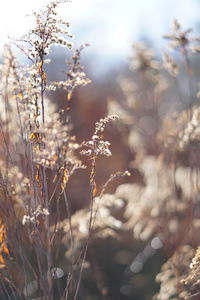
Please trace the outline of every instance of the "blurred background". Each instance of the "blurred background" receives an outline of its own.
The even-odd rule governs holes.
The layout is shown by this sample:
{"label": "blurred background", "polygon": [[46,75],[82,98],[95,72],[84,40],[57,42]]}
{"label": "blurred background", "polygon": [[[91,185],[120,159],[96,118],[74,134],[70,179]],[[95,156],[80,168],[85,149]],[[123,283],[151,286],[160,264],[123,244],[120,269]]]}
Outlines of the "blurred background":
{"label": "blurred background", "polygon": [[[71,33],[75,36],[74,41],[75,45],[79,45],[86,42],[91,44],[91,46],[84,55],[90,72],[94,78],[103,76],[111,72],[111,70],[119,70],[127,61],[128,57],[131,53],[131,44],[139,40],[147,40],[153,47],[160,50],[165,46],[162,37],[168,30],[170,25],[176,17],[185,28],[191,27],[195,30],[200,26],[199,17],[200,4],[198,0],[151,0],[147,1],[143,0],[127,0],[123,1],[119,0],[73,0],[68,2],[60,6],[59,14],[71,23]],[[27,32],[27,29],[31,27],[32,21],[31,17],[27,17],[32,11],[40,8],[49,1],[43,0],[37,0],[33,1],[19,0],[18,1],[10,0],[5,1],[1,0],[2,4],[0,15],[0,42],[1,54],[3,45],[6,41],[8,36],[15,37],[19,37]]]}
{"label": "blurred background", "polygon": [[[94,123],[107,114],[108,102],[113,99],[121,104],[126,97],[122,88],[122,79],[128,77],[144,90],[143,79],[138,77],[130,71],[130,58],[133,54],[132,44],[141,41],[154,50],[155,56],[160,62],[167,43],[161,36],[167,33],[174,19],[178,19],[184,28],[193,28],[194,34],[200,32],[200,21],[199,17],[200,1],[195,0],[73,0],[59,6],[58,14],[71,23],[70,30],[74,36],[73,41],[75,48],[87,42],[91,46],[84,49],[81,57],[86,73],[93,82],[85,87],[77,88],[73,96],[71,116],[73,125],[73,131],[79,142],[90,139],[94,129]],[[100,296],[96,283],[91,280],[92,275],[85,278],[82,288],[83,299],[94,300],[98,299],[119,300],[150,300],[158,289],[158,285],[154,281],[154,277],[159,271],[162,264],[169,255],[160,249],[162,245],[155,246],[155,250],[146,260],[144,265],[134,265],[135,258],[140,257],[149,246],[147,242],[136,241],[132,236],[131,229],[127,231],[120,240],[111,237],[97,240],[93,247],[97,266],[95,271],[104,277],[110,296],[104,298]],[[130,124],[126,123],[124,127],[116,128],[112,125],[105,133],[107,140],[111,141],[112,156],[107,164],[104,159],[100,160],[97,169],[97,185],[102,186],[109,174],[127,169],[134,170],[134,175],[127,179],[121,179],[109,187],[108,192],[114,192],[118,184],[129,182],[143,183],[143,175],[134,167],[135,152],[126,141]],[[23,0],[2,0],[0,15],[0,56],[3,56],[3,46],[7,40],[7,36],[17,38],[25,34],[32,24],[31,10],[39,10],[48,1],[38,0],[31,1]],[[80,172],[74,178],[69,188],[71,210],[74,212],[85,206],[89,201],[89,172],[86,176]],[[71,51],[55,47],[50,55],[52,62],[46,68],[49,81],[62,80],[65,69],[65,61],[70,59]],[[181,105],[177,97],[173,97],[174,86],[167,94],[170,101],[164,97],[158,113],[161,120],[167,112],[182,109]],[[157,155],[160,147],[154,141],[154,130],[152,134],[147,132],[147,139],[146,154]],[[66,103],[66,94],[62,91],[48,94],[52,101],[57,103],[60,108],[64,108]],[[145,111],[146,116],[155,117],[150,108],[145,106],[146,94],[139,96],[141,103],[138,112]],[[194,80],[198,81],[199,60],[195,67]],[[16,53],[24,63],[28,63],[25,58],[16,48]],[[187,98],[188,91],[182,88],[182,98]],[[184,87],[184,78],[182,78],[182,86]],[[144,128],[149,127],[149,122]]]}

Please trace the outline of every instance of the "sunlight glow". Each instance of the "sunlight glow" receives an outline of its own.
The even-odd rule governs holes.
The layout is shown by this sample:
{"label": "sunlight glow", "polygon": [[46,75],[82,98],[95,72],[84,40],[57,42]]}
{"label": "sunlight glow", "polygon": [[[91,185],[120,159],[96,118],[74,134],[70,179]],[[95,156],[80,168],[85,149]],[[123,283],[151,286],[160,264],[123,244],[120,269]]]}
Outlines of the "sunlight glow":
{"label": "sunlight glow", "polygon": [[[28,0],[0,0],[3,2],[1,7],[0,14],[0,29],[1,27],[0,34],[0,52],[2,51],[2,47],[7,41],[9,37],[19,37],[27,32],[27,31],[31,26],[32,22],[32,18],[30,16],[33,10],[38,10],[43,7],[47,3],[51,1],[45,0],[36,0],[32,1]],[[58,9],[58,13],[64,15],[67,19],[69,15],[72,17],[75,15],[80,18],[81,14],[83,11],[92,0],[83,0],[85,1],[77,0],[72,1],[74,2],[69,1],[69,2],[62,5],[62,3]],[[63,5],[65,5],[65,9],[63,12]]]}
{"label": "sunlight glow", "polygon": [[[111,64],[116,62],[121,63],[125,61],[131,52],[131,44],[145,38],[148,41],[154,41],[154,49],[163,42],[162,37],[168,30],[174,18],[177,18],[184,28],[193,27],[198,24],[199,16],[199,6],[198,1],[194,0],[167,0],[152,0],[148,1],[142,0],[83,0],[69,0],[68,2],[58,6],[58,14],[63,18],[70,22],[71,26],[70,31],[75,37],[73,42],[75,46],[79,46],[84,43],[88,43],[93,46],[88,50],[91,56],[96,56],[95,61],[97,60],[102,69],[106,65],[106,61]],[[32,18],[26,15],[30,16],[33,10],[37,10],[43,7],[47,3],[51,0],[0,0],[2,3],[0,13],[0,56],[8,36],[17,38],[25,34],[32,24]]]}

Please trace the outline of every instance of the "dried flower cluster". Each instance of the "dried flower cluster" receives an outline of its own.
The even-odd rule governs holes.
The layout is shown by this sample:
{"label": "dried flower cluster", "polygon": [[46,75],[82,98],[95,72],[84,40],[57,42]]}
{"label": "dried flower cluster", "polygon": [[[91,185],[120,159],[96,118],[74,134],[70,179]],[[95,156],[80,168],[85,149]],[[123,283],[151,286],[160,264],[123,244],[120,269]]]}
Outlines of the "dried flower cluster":
{"label": "dried flower cluster", "polygon": [[171,41],[169,45],[171,48],[175,49],[179,49],[184,50],[190,46],[192,47],[193,52],[198,52],[199,50],[199,46],[192,46],[190,45],[194,42],[199,42],[200,38],[198,37],[190,37],[189,35],[191,34],[192,30],[193,29],[186,29],[185,31],[177,20],[174,20],[173,26],[170,33],[165,35],[164,34],[164,38],[168,39]]}
{"label": "dried flower cluster", "polygon": [[[124,249],[115,255],[126,268],[120,282],[127,280],[129,284],[120,286],[120,295],[128,295],[129,300],[135,297],[130,287],[134,285],[136,275],[143,271],[143,267],[157,251],[164,253],[166,261],[155,278],[161,287],[154,297],[155,300],[182,299],[200,299],[200,252],[199,243],[200,217],[199,194],[200,187],[199,174],[199,162],[200,120],[199,105],[191,88],[190,80],[192,77],[190,57],[191,51],[199,53],[199,37],[190,37],[191,30],[183,30],[180,24],[175,20],[172,32],[164,37],[171,41],[170,46],[180,51],[184,58],[184,68],[170,56],[164,53],[163,64],[157,60],[153,51],[141,43],[135,44],[133,48],[134,53],[130,60],[131,78],[120,78],[119,82],[124,96],[119,102],[112,98],[108,105],[108,115],[95,123],[95,128],[90,139],[78,144],[72,133],[70,114],[72,94],[77,87],[91,83],[81,64],[81,52],[88,44],[72,50],[71,60],[67,63],[66,78],[59,82],[49,82],[44,65],[51,62],[47,57],[53,45],[65,46],[68,52],[74,46],[68,39],[72,37],[68,30],[69,23],[59,19],[56,10],[57,6],[66,1],[56,0],[47,5],[45,9],[34,13],[35,26],[26,36],[14,43],[26,54],[30,61],[30,66],[23,67],[14,56],[10,46],[5,47],[4,61],[0,68],[0,141],[2,145],[0,152],[0,286],[4,286],[0,294],[0,298],[8,295],[14,299],[76,299],[87,297],[80,280],[92,281],[103,299],[113,299],[105,283],[104,266],[96,250],[99,244],[103,247],[109,241],[117,241],[125,246],[128,240],[129,251],[133,251],[135,245],[143,249],[139,254],[129,256]],[[126,168],[134,168],[135,177],[117,187],[114,193],[106,190],[115,179],[130,176],[129,171],[113,173],[103,184],[99,185],[98,174],[98,161],[100,157],[114,157],[110,142],[104,136],[107,125],[120,119],[117,126],[123,134],[123,147],[129,155]],[[75,212],[70,196],[70,188],[74,189],[73,180],[78,169],[86,169],[86,164],[89,171],[86,175],[88,194],[88,205]],[[167,110],[176,95],[182,69],[187,79],[187,102],[172,114]],[[68,93],[64,111],[59,110],[59,105],[53,104],[47,97],[47,91],[54,93],[58,88]],[[58,288],[57,279],[63,279],[62,288]],[[169,84],[172,79],[174,83],[173,90],[169,92]],[[125,154],[122,150],[117,159],[124,159]],[[95,276],[91,275],[92,268],[96,269]],[[82,201],[82,195],[78,194],[79,200]],[[99,298],[93,295],[91,299]]]}
{"label": "dried flower cluster", "polygon": [[189,199],[191,186],[190,187],[190,182],[185,183],[189,178],[189,174],[183,168],[177,171],[176,176],[176,185],[175,187],[173,170],[163,164],[162,160],[158,159],[157,160],[153,157],[145,157],[144,161],[139,163],[139,169],[144,175],[145,186],[134,184],[131,185],[127,184],[119,186],[116,191],[116,196],[122,198],[127,204],[124,214],[125,217],[128,221],[126,225],[129,229],[133,228],[133,234],[136,239],[147,240],[158,234],[162,238],[163,243],[168,242],[169,236],[171,241],[175,238],[177,239],[177,233],[181,238],[181,232],[180,228],[184,229],[188,226],[186,217],[189,209],[190,203]]}
{"label": "dried flower cluster", "polygon": [[[71,48],[73,44],[63,37],[64,36],[71,38],[72,36],[66,28],[70,27],[69,26],[69,22],[62,20],[57,17],[57,13],[56,11],[58,4],[62,3],[67,1],[56,0],[58,1],[53,1],[48,4],[44,9],[37,12],[33,12],[33,16],[35,21],[35,27],[29,31],[29,33],[20,40],[29,45],[28,47],[18,46],[23,48],[22,49],[28,56],[32,60],[37,64],[44,64],[44,58],[49,52],[52,45],[62,45]],[[42,68],[43,66],[38,65]]]}
{"label": "dried flower cluster", "polygon": [[162,66],[159,61],[155,59],[155,55],[152,50],[151,50],[143,44],[136,44],[133,48],[135,54],[131,59],[130,67],[133,72],[133,76],[135,77],[135,81],[133,81],[129,78],[122,78],[120,81],[120,85],[126,101],[121,101],[118,103],[112,99],[109,101],[108,110],[110,114],[116,113],[128,127],[131,127],[129,138],[129,144],[133,151],[141,150],[151,152],[154,147],[153,137],[157,134],[159,128],[162,122],[158,107],[159,107],[161,98],[165,92],[168,86],[168,81],[161,71]]}
{"label": "dried flower cluster", "polygon": [[130,68],[133,70],[141,71],[145,71],[149,72],[149,70],[156,70],[160,68],[158,61],[154,59],[155,56],[153,51],[145,46],[143,43],[136,43],[138,44],[133,44],[133,49],[135,53],[135,55],[131,57],[131,61]]}
{"label": "dried flower cluster", "polygon": [[[160,290],[153,299],[199,299],[199,247],[200,240],[199,235],[199,153],[199,103],[195,100],[196,95],[192,88],[191,82],[192,78],[191,51],[198,53],[198,46],[193,44],[200,41],[198,37],[190,37],[191,30],[183,30],[179,23],[175,20],[172,32],[164,37],[171,41],[170,47],[180,51],[184,58],[185,75],[181,74],[182,69],[181,62],[177,63],[170,55],[164,54],[162,65],[154,59],[152,51],[140,45],[134,48],[135,54],[131,59],[131,68],[134,72],[133,78],[121,78],[120,83],[124,96],[124,101],[111,99],[108,105],[108,111],[119,115],[122,120],[121,130],[126,134],[126,141],[128,146],[134,153],[133,161],[129,165],[137,170],[141,177],[136,182],[121,185],[116,189],[115,197],[123,200],[123,217],[125,221],[122,230],[132,232],[135,240],[146,241],[146,246],[142,252],[137,255],[130,265],[131,272],[139,274],[143,270],[143,266],[158,249],[163,248],[168,259],[155,279],[160,283]],[[179,100],[179,110],[169,110],[172,94],[168,93],[170,79],[165,70],[174,78],[174,94],[179,88],[179,75],[185,76],[188,89],[186,93],[188,97],[187,102],[182,101],[182,93],[178,94]],[[127,296],[132,293],[127,291]],[[193,255],[196,248],[196,256]],[[164,99],[167,94],[168,100]]]}
{"label": "dried flower cluster", "polygon": [[[6,286],[2,293],[3,297],[11,292],[15,298],[26,299],[34,296],[50,300],[54,299],[55,278],[63,277],[53,274],[60,269],[55,266],[57,259],[56,253],[61,248],[60,229],[63,231],[65,251],[70,249],[71,255],[82,239],[80,255],[84,253],[80,261],[68,263],[69,257],[63,257],[66,263],[64,265],[65,273],[77,271],[81,274],[75,278],[69,277],[60,295],[60,299],[73,295],[76,298],[79,291],[82,272],[86,262],[86,258],[89,242],[95,236],[104,236],[104,231],[114,235],[114,229],[119,229],[122,225],[121,221],[110,214],[113,209],[120,209],[122,202],[109,195],[104,195],[107,185],[116,178],[126,176],[128,172],[114,174],[108,179],[97,198],[96,169],[96,160],[99,155],[111,156],[110,143],[104,140],[102,134],[107,124],[118,119],[116,115],[108,116],[96,123],[95,130],[91,140],[80,145],[76,142],[76,138],[70,133],[72,129],[69,112],[69,105],[74,89],[78,86],[84,86],[90,82],[85,72],[80,60],[81,51],[85,48],[86,44],[77,49],[72,49],[72,57],[69,63],[65,81],[55,82],[49,82],[44,65],[51,62],[47,57],[53,45],[63,45],[69,50],[73,45],[67,39],[72,37],[68,30],[69,23],[59,19],[56,10],[57,6],[64,1],[59,0],[50,2],[42,11],[32,13],[36,26],[25,36],[14,43],[29,59],[30,65],[25,67],[20,64],[12,53],[11,46],[5,46],[4,61],[0,68],[0,85],[1,89],[0,102],[0,124],[2,148],[0,154],[0,218],[1,222],[0,241],[0,285]],[[77,212],[71,216],[68,198],[66,191],[69,180],[76,170],[86,168],[77,157],[81,146],[83,154],[89,155],[92,162],[89,183],[91,191],[90,207]],[[53,92],[57,89],[67,90],[67,102],[64,110],[61,110],[47,98],[47,91]],[[62,205],[64,199],[64,214]],[[20,272],[21,276],[15,276]]]}
{"label": "dried flower cluster", "polygon": [[162,267],[161,271],[162,272],[157,275],[156,280],[161,283],[160,289],[160,293],[156,294],[154,298],[154,299],[158,300],[173,299],[189,299],[188,296],[187,290],[184,289],[184,285],[181,282],[184,278],[188,271],[193,252],[190,246],[189,245],[185,245],[178,250],[177,251]]}
{"label": "dried flower cluster", "polygon": [[195,254],[190,265],[190,269],[188,271],[187,277],[182,280],[181,283],[185,285],[185,289],[187,289],[187,295],[186,299],[191,298],[189,297],[196,299],[200,296],[200,289],[199,291],[200,285],[199,281],[200,269],[200,251],[199,247],[198,247],[195,252]]}
{"label": "dried flower cluster", "polygon": [[36,210],[32,212],[31,211],[29,215],[24,215],[23,217],[22,224],[25,225],[25,224],[30,222],[33,223],[39,222],[38,219],[39,216],[42,215],[46,216],[49,215],[49,211],[47,209],[43,208],[43,210],[39,205]]}
{"label": "dried flower cluster", "polygon": [[166,53],[164,53],[163,58],[163,63],[164,69],[165,67],[167,71],[168,69],[169,74],[173,76],[174,77],[176,77],[177,76],[179,72],[179,68],[175,61]]}
{"label": "dried flower cluster", "polygon": [[64,81],[55,82],[52,84],[56,87],[61,88],[67,91],[68,92],[68,96],[67,97],[69,102],[71,99],[71,97],[74,90],[77,86],[82,86],[86,85],[91,82],[89,78],[88,79],[84,71],[84,67],[81,65],[80,60],[80,56],[83,49],[89,45],[87,44],[80,46],[80,49],[76,49],[74,52],[74,54],[72,57],[72,61],[71,61],[67,63],[70,69],[66,74],[67,79]]}
{"label": "dried flower cluster", "polygon": [[83,146],[87,148],[87,150],[85,150],[85,149],[81,151],[81,154],[88,156],[93,156],[93,154],[96,158],[99,155],[110,156],[112,155],[111,151],[109,149],[110,144],[108,141],[104,141],[102,135],[100,135],[104,130],[107,124],[114,121],[118,119],[118,116],[116,115],[110,115],[101,120],[95,124],[95,131],[93,135],[91,140],[87,142],[83,142],[82,145]]}

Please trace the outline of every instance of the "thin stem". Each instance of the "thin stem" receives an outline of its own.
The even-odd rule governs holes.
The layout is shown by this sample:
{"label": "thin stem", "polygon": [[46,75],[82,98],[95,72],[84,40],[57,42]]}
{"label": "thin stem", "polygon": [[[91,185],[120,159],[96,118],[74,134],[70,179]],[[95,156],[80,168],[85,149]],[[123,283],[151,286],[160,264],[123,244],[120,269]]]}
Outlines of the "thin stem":
{"label": "thin stem", "polygon": [[90,184],[91,190],[90,199],[90,208],[89,212],[90,214],[89,216],[88,233],[84,250],[83,255],[80,271],[78,281],[74,298],[74,300],[78,299],[77,298],[80,286],[81,278],[82,278],[83,268],[86,259],[87,249],[88,251],[89,242],[92,232],[92,226],[93,214],[94,196],[94,190],[96,187],[95,179],[96,171],[96,146],[97,148],[96,142],[94,142],[93,149],[92,167],[90,175]]}

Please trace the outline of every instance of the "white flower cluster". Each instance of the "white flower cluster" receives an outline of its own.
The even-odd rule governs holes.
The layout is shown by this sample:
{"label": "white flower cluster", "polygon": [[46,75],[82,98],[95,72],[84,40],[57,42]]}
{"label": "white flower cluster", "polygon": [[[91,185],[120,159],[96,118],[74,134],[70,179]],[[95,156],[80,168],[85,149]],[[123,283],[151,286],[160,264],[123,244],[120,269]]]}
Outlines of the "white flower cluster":
{"label": "white flower cluster", "polygon": [[87,156],[92,156],[92,155],[96,156],[103,155],[108,157],[112,155],[112,154],[109,148],[110,144],[110,142],[106,141],[103,140],[103,136],[98,134],[101,132],[103,132],[107,124],[111,122],[119,119],[120,118],[116,115],[110,115],[106,117],[99,120],[101,121],[95,123],[95,131],[90,141],[84,142],[82,144],[83,147],[87,147],[88,149],[85,150],[85,149],[81,151],[81,154]]}
{"label": "white flower cluster", "polygon": [[118,120],[120,118],[116,115],[110,115],[104,118],[100,119],[100,121],[96,122],[95,125],[95,134],[96,136],[99,132],[103,132],[107,124],[114,121]]}
{"label": "white flower cluster", "polygon": [[[97,146],[95,150],[97,156],[98,155],[111,156],[112,154],[108,147],[110,146],[110,142],[101,140],[99,140],[97,144]],[[92,139],[96,139],[96,135],[95,134],[92,138]]]}
{"label": "white flower cluster", "polygon": [[174,20],[173,25],[169,34],[164,35],[164,39],[165,38],[170,40],[169,47],[173,49],[185,49],[186,47],[191,49],[193,53],[194,52],[199,52],[199,46],[190,45],[194,42],[198,42],[200,41],[200,37],[190,37],[189,35],[191,34],[192,30],[191,28],[184,30],[180,24],[177,20]]}
{"label": "white flower cluster", "polygon": [[49,54],[51,46],[56,44],[70,48],[72,47],[72,43],[67,40],[64,36],[67,36],[68,38],[72,38],[72,35],[66,30],[62,27],[69,27],[69,23],[57,18],[57,14],[56,9],[58,5],[64,1],[53,1],[47,5],[44,9],[37,12],[33,12],[33,16],[35,19],[35,27],[29,31],[27,35],[20,39],[20,42],[24,42],[30,46],[29,48],[18,45],[31,60],[41,61],[41,58]]}
{"label": "white flower cluster", "polygon": [[85,44],[80,47],[80,49],[76,49],[74,52],[74,54],[71,61],[67,63],[70,69],[66,72],[66,77],[67,77],[65,81],[53,82],[52,84],[56,87],[61,88],[68,91],[69,93],[69,99],[67,100],[70,100],[71,95],[74,89],[78,86],[84,86],[90,83],[91,81],[87,76],[85,72],[84,73],[84,68],[81,64],[80,60],[80,56],[82,51],[85,47],[89,46],[89,44]]}
{"label": "white flower cluster", "polygon": [[31,223],[38,223],[38,217],[41,215],[47,216],[49,215],[49,211],[45,208],[43,208],[39,205],[35,211],[30,211],[32,212],[28,215],[24,215],[22,220],[22,224],[25,225],[25,224],[30,222]]}
{"label": "white flower cluster", "polygon": [[175,61],[166,53],[164,53],[163,58],[163,64],[164,68],[168,71],[171,76],[175,77],[177,76],[179,72],[179,68]]}
{"label": "white flower cluster", "polygon": [[130,69],[133,71],[139,71],[154,70],[158,70],[160,66],[159,62],[154,59],[155,55],[153,51],[144,44],[145,43],[139,42],[141,43],[134,43],[132,47],[134,51],[134,55],[130,58],[131,62]]}
{"label": "white flower cluster", "polygon": [[200,108],[198,107],[196,107],[193,111],[192,117],[190,121],[188,123],[184,130],[179,133],[179,138],[180,140],[179,145],[180,149],[184,149],[188,144],[195,143],[199,143],[200,137]]}

